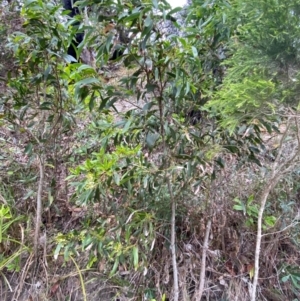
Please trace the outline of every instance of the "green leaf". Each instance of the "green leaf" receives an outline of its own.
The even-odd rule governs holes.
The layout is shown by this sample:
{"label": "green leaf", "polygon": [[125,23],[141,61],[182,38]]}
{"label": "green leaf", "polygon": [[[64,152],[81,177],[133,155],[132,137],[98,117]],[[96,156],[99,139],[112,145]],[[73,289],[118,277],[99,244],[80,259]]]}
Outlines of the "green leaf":
{"label": "green leaf", "polygon": [[198,53],[197,48],[193,46],[192,47],[192,52],[194,57],[197,58],[199,56]]}
{"label": "green leaf", "polygon": [[140,15],[140,11],[133,13],[127,17],[125,19],[124,17],[124,22],[132,21],[138,19]]}
{"label": "green leaf", "polygon": [[86,78],[82,80],[75,83],[75,86],[84,86],[92,84],[100,84],[100,81],[96,78]]}
{"label": "green leaf", "polygon": [[48,193],[48,197],[49,205],[48,206],[50,207],[52,205],[54,198],[50,191]]}
{"label": "green leaf", "polygon": [[153,22],[153,21],[149,15],[148,15],[144,22],[144,25],[147,27],[152,26]]}
{"label": "green leaf", "polygon": [[51,110],[52,104],[51,102],[45,102],[41,103],[41,104],[39,108],[42,110]]}
{"label": "green leaf", "polygon": [[146,43],[148,39],[149,39],[151,35],[151,31],[153,27],[153,23],[152,22],[149,26],[145,26],[142,32],[141,37],[145,37],[144,38],[142,45],[143,48],[141,49],[145,49],[146,47]]}
{"label": "green leaf", "polygon": [[233,209],[240,211],[244,211],[244,207],[240,205],[235,205],[234,204]]}
{"label": "green leaf", "polygon": [[248,198],[247,203],[249,205],[253,202],[254,198],[254,195],[250,195]]}
{"label": "green leaf", "polygon": [[50,73],[51,69],[51,68],[49,65],[44,72],[44,77],[46,81]]}
{"label": "green leaf", "polygon": [[137,270],[138,266],[139,259],[138,254],[138,247],[134,246],[132,251],[133,257],[133,261],[135,270]]}
{"label": "green leaf", "polygon": [[280,280],[285,283],[286,282],[289,280],[290,276],[291,275],[287,275],[285,276]]}
{"label": "green leaf", "polygon": [[91,257],[88,262],[87,267],[88,269],[92,267],[94,263],[96,263],[98,260],[99,259],[95,256],[91,256]]}
{"label": "green leaf", "polygon": [[70,245],[66,245],[65,249],[64,250],[64,260],[67,261],[69,260],[70,256],[70,254],[72,254],[69,249],[70,249]]}
{"label": "green leaf", "polygon": [[80,72],[84,70],[89,70],[93,72],[95,71],[91,66],[84,64],[82,64],[78,69],[79,73]]}
{"label": "green leaf", "polygon": [[114,275],[118,267],[119,263],[119,258],[118,256],[115,260],[113,267],[109,275],[110,275],[110,277]]}
{"label": "green leaf", "polygon": [[291,275],[296,279],[300,281],[300,274],[295,272],[291,272]]}
{"label": "green leaf", "polygon": [[155,144],[158,139],[160,135],[157,133],[148,132],[147,136],[146,137],[146,141],[147,147],[148,147],[152,150],[155,145]]}
{"label": "green leaf", "polygon": [[126,133],[130,127],[131,123],[132,123],[131,119],[128,119],[122,131],[124,133]]}
{"label": "green leaf", "polygon": [[296,278],[294,277],[292,276],[294,275],[291,275],[291,279],[293,284],[296,288],[300,289],[300,286]]}
{"label": "green leaf", "polygon": [[57,246],[54,252],[54,258],[56,261],[58,257],[61,249],[63,247],[63,243],[60,242]]}
{"label": "green leaf", "polygon": [[202,27],[206,27],[204,26],[206,25],[212,20],[213,16],[209,16],[211,17],[207,17],[209,18],[199,26],[199,29],[204,28]]}
{"label": "green leaf", "polygon": [[117,186],[118,185],[119,187],[120,183],[120,175],[116,172],[113,173],[114,180]]}
{"label": "green leaf", "polygon": [[173,9],[167,14],[167,16],[171,16],[172,14],[176,14],[178,12],[182,11],[182,8],[181,7],[177,7]]}
{"label": "green leaf", "polygon": [[145,190],[148,186],[148,182],[149,176],[146,176],[143,180],[143,186]]}
{"label": "green leaf", "polygon": [[276,218],[275,216],[268,216],[264,217],[264,222],[267,226],[272,227],[274,227],[275,224],[277,219]]}
{"label": "green leaf", "polygon": [[77,61],[73,56],[66,54],[63,55],[64,60],[68,63],[77,62]]}
{"label": "green leaf", "polygon": [[33,144],[32,143],[28,143],[25,149],[25,154],[30,155],[32,154]]}
{"label": "green leaf", "polygon": [[215,160],[218,165],[222,168],[226,167],[225,166],[225,160],[224,162],[223,158],[219,157]]}
{"label": "green leaf", "polygon": [[157,0],[152,0],[153,7],[156,9],[158,8],[158,4]]}

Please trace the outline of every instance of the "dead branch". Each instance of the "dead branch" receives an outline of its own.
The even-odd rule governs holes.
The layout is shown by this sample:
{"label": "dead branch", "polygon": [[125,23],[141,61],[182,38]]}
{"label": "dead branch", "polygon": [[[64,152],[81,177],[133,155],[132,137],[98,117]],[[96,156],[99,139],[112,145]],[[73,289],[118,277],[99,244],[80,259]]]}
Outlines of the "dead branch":
{"label": "dead branch", "polygon": [[175,227],[176,207],[176,201],[173,193],[171,187],[170,179],[168,177],[167,179],[168,189],[170,194],[171,200],[171,210],[172,214],[171,219],[171,252],[172,256],[173,274],[173,279],[174,285],[173,283],[174,293],[174,301],[178,301],[179,297],[179,291],[178,276],[178,272],[176,256],[176,248],[175,244],[176,232]]}
{"label": "dead branch", "polygon": [[209,234],[210,234],[211,226],[211,219],[209,219],[206,226],[205,236],[203,246],[202,255],[201,266],[201,270],[199,280],[199,287],[196,298],[195,299],[196,301],[200,301],[202,297],[204,289],[205,280],[206,262],[206,256],[208,248]]}
{"label": "dead branch", "polygon": [[44,161],[42,155],[40,155],[38,156],[39,162],[39,167],[40,175],[38,187],[37,198],[36,220],[35,228],[34,243],[34,253],[35,257],[37,256],[39,243],[39,239],[41,223],[42,207],[42,194],[44,178]]}

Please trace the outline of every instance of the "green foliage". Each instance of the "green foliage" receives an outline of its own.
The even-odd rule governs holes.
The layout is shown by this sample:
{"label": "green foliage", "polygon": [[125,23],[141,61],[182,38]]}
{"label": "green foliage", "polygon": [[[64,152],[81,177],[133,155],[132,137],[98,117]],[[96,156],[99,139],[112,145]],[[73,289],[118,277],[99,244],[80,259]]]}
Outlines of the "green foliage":
{"label": "green foliage", "polygon": [[[254,197],[252,194],[247,200],[247,202],[245,203],[236,197],[233,201],[236,203],[233,207],[233,209],[238,211],[242,211],[244,216],[248,216],[245,222],[246,227],[251,227],[256,224],[256,223],[258,216],[258,211],[259,209],[258,204],[254,203]],[[277,220],[275,216],[271,215],[264,215],[263,220],[263,225],[264,231],[275,226],[276,220]]]}
{"label": "green foliage", "polygon": [[298,266],[291,265],[287,265],[282,269],[282,273],[286,276],[282,276],[281,281],[284,283],[290,280],[293,286],[297,291],[299,294],[300,284],[300,271]]}
{"label": "green foliage", "polygon": [[96,223],[87,222],[89,226],[80,232],[72,231],[66,235],[58,234],[56,238],[57,246],[54,255],[55,260],[62,250],[66,261],[72,256],[80,252],[90,253],[87,268],[93,267],[99,261],[105,261],[104,272],[109,273],[112,277],[119,269],[120,265],[122,268],[138,270],[147,272],[147,253],[153,249],[155,241],[154,220],[154,215],[141,210],[134,210],[127,208],[125,212],[127,213],[131,211],[126,221],[121,217],[116,216],[102,217],[97,218]]}
{"label": "green foliage", "polygon": [[[192,107],[199,107],[200,103],[197,98],[217,85],[212,75],[213,63],[213,53],[208,58],[204,51],[199,53],[202,46],[214,30],[221,30],[221,26],[205,31],[202,23],[202,30],[206,38],[199,43],[197,30],[192,30],[195,16],[189,16],[191,27],[183,38],[169,34],[164,40],[159,29],[159,23],[171,16],[172,12],[167,4],[144,3],[140,6],[130,7],[124,12],[123,6],[118,18],[118,24],[137,36],[128,49],[129,53],[124,56],[124,63],[127,68],[135,68],[132,74],[126,75],[116,85],[91,88],[96,82],[88,80],[75,83],[75,87],[87,84],[85,105],[91,110],[92,119],[88,129],[90,135],[87,142],[77,152],[88,157],[84,162],[71,170],[72,175],[67,178],[75,189],[73,199],[78,205],[90,207],[97,206],[102,214],[95,224],[92,212],[85,218],[83,230],[57,236],[56,258],[63,251],[66,260],[78,250],[89,251],[90,256],[87,265],[92,266],[99,260],[105,258],[109,266],[107,270],[113,275],[123,266],[140,271],[148,264],[149,254],[154,251],[155,229],[162,223],[161,231],[169,235],[169,230],[166,224],[170,217],[169,207],[172,200],[183,204],[200,203],[194,192],[203,180],[209,180],[210,174],[202,170],[199,166],[222,165],[220,158],[216,159],[222,149],[208,134],[211,128],[188,127],[185,112]],[[100,65],[104,65],[111,50],[112,40],[110,35],[98,43],[97,58]],[[125,112],[113,113],[115,102],[121,99],[134,99],[135,95],[137,99],[136,106]],[[225,35],[212,48],[212,52],[217,52]],[[95,96],[94,104],[90,105],[89,99]],[[118,3],[114,3],[116,10],[121,10]],[[96,41],[90,33],[91,41]],[[215,64],[219,64],[221,59],[217,59]],[[97,106],[101,112],[95,113]]]}
{"label": "green foliage", "polygon": [[106,149],[102,148],[99,152],[94,152],[91,159],[86,160],[84,164],[78,167],[72,171],[73,175],[68,178],[72,178],[84,174],[86,180],[79,183],[74,183],[78,190],[78,194],[81,195],[78,200],[79,203],[84,204],[95,199],[101,198],[103,196],[108,197],[112,192],[116,193],[120,191],[119,187],[127,188],[130,193],[134,184],[139,186],[140,178],[145,172],[143,165],[143,157],[139,146],[132,148],[124,145],[120,145],[111,153],[106,153]]}
{"label": "green foliage", "polygon": [[21,242],[20,243],[17,239],[15,223],[24,219],[24,216],[14,216],[10,207],[7,205],[2,204],[0,208],[0,247],[1,251],[0,260],[0,271],[6,268],[9,271],[20,271],[21,266],[20,265],[20,255],[28,250]]}
{"label": "green foliage", "polygon": [[[67,29],[60,21],[61,14],[60,7],[51,2],[35,1],[25,1],[21,11],[23,24],[22,31],[15,32],[9,36],[6,46],[14,55],[15,63],[18,67],[18,75],[8,77],[6,93],[1,98],[1,105],[4,109],[3,124],[7,131],[13,131],[18,139],[12,144],[13,150],[19,150],[15,155],[23,156],[26,167],[21,164],[11,164],[8,168],[12,170],[10,177],[4,179],[10,181],[10,185],[17,187],[17,193],[20,193],[19,183],[28,184],[23,192],[22,200],[32,199],[38,193],[36,162],[47,174],[47,181],[41,183],[41,187],[46,190],[45,195],[48,195],[49,209],[55,202],[57,195],[57,185],[55,172],[59,167],[59,158],[63,160],[67,154],[65,154],[62,145],[64,135],[74,127],[74,109],[80,109],[82,98],[78,101],[73,101],[72,96],[74,89],[67,85],[75,79],[79,82],[91,74],[90,70],[84,66],[74,72],[71,67],[66,67],[63,59],[67,42]],[[24,250],[23,245],[3,262],[3,266],[14,265],[19,256]],[[79,89],[87,85],[86,81],[79,84]],[[44,190],[38,192],[44,194]],[[36,227],[41,227],[37,223]]]}
{"label": "green foliage", "polygon": [[[228,19],[237,26],[236,34],[231,41],[230,51],[232,55],[224,62],[227,66],[228,70],[222,87],[206,107],[213,114],[217,114],[220,118],[220,124],[224,127],[229,129],[231,133],[235,130],[237,125],[242,123],[251,124],[277,121],[277,113],[282,104],[299,104],[294,92],[299,90],[298,73],[298,56],[297,38],[299,31],[297,21],[299,10],[299,1],[237,1],[235,7],[228,12]],[[293,81],[289,80],[291,72],[293,73]]]}
{"label": "green foliage", "polygon": [[[299,1],[295,0],[289,1],[279,0],[271,0],[262,2],[257,0],[255,1],[236,1],[236,11],[232,10],[232,18],[237,19],[240,24],[237,31],[240,33],[242,41],[253,49],[258,49],[262,55],[265,55],[275,62],[279,62],[285,64],[297,64],[299,57],[298,37],[300,32],[299,31],[298,21],[300,10]],[[240,18],[235,18],[234,12],[239,12]]]}
{"label": "green foliage", "polygon": [[[275,113],[275,104],[271,102],[275,92],[275,85],[270,81],[262,79],[254,75],[252,78],[246,78],[241,82],[234,82],[227,83],[226,79],[223,85],[226,85],[226,89],[222,90],[217,94],[215,99],[209,103],[210,106],[217,107],[223,119],[220,124],[225,128],[229,129],[231,133],[235,130],[237,126],[244,122],[250,124],[255,122],[261,117],[271,113]],[[232,117],[234,113],[234,118]]]}

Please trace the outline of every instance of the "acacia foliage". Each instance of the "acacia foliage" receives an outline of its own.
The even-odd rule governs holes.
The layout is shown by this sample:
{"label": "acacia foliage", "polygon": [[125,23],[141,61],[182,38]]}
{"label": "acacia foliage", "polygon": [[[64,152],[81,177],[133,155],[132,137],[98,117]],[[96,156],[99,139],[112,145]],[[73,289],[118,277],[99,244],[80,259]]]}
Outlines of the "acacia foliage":
{"label": "acacia foliage", "polygon": [[279,116],[279,110],[288,107],[298,106],[297,92],[299,88],[298,80],[299,68],[299,30],[298,21],[299,15],[299,1],[293,1],[245,1],[235,1],[235,5],[228,12],[229,21],[236,28],[235,33],[231,41],[230,49],[231,55],[226,62],[227,68],[226,77],[222,89],[215,95],[214,99],[209,105],[222,114],[222,123],[225,127],[229,127],[233,130],[238,124],[256,121],[262,122],[269,128],[268,121],[275,121]]}

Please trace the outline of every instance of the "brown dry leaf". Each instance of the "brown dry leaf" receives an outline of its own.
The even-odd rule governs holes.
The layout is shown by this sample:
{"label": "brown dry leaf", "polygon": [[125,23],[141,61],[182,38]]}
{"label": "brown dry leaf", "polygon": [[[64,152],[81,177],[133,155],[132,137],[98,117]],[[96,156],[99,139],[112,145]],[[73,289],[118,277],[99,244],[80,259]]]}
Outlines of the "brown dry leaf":
{"label": "brown dry leaf", "polygon": [[59,282],[57,282],[53,284],[50,290],[50,296],[53,296],[57,291],[59,287]]}
{"label": "brown dry leaf", "polygon": [[98,267],[99,272],[103,272],[104,271],[106,267],[105,260],[103,259],[99,262]]}
{"label": "brown dry leaf", "polygon": [[229,262],[227,263],[226,263],[225,267],[227,271],[228,271],[231,276],[236,276],[236,273],[234,272],[233,265]]}

